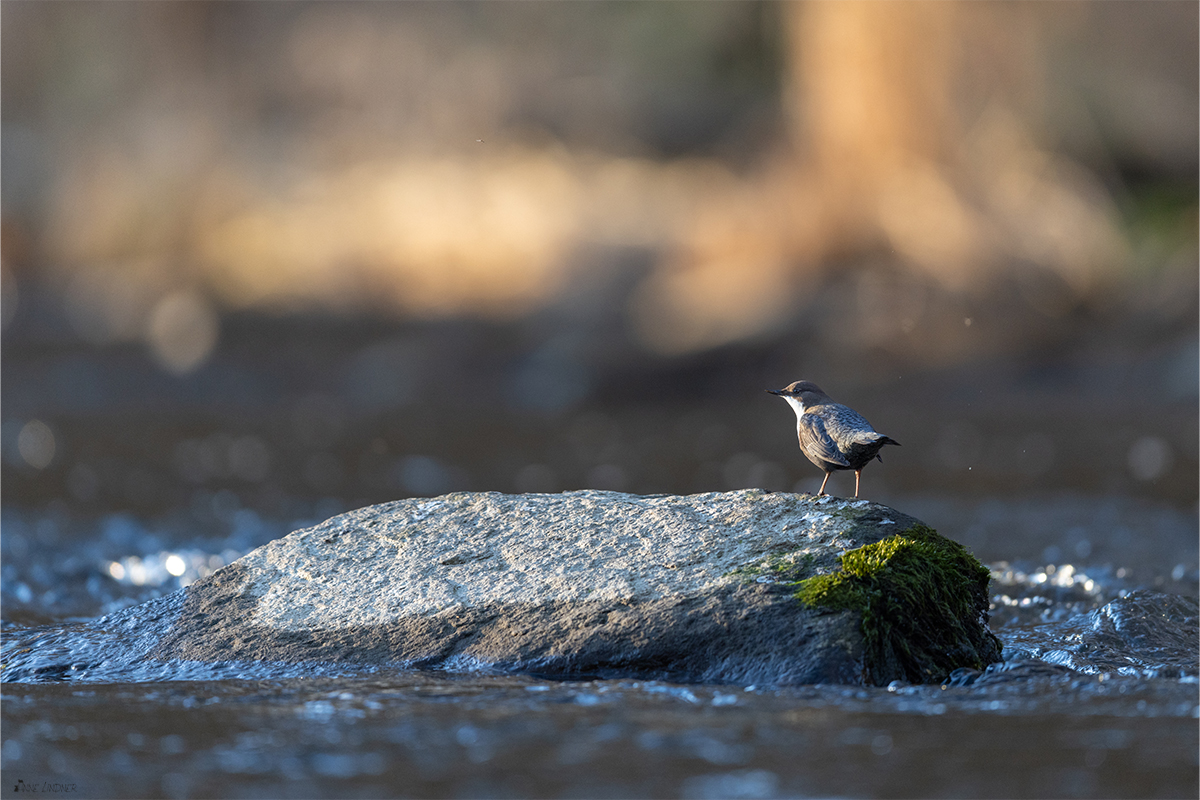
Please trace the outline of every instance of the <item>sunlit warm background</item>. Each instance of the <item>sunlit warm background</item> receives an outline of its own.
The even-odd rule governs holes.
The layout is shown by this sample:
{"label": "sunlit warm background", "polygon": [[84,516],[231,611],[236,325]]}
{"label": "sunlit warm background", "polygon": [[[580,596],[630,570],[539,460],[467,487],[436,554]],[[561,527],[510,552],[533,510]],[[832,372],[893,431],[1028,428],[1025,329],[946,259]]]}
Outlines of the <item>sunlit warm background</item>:
{"label": "sunlit warm background", "polygon": [[761,390],[812,379],[904,444],[864,473],[866,495],[898,504],[915,497],[1139,496],[1195,512],[1197,493],[1197,6],[1194,2],[426,3],[8,3],[2,4],[4,508],[37,509],[61,529],[90,514],[191,515],[197,525],[309,518],[364,503],[455,489],[518,491],[592,488],[682,492],[743,488],[815,490],[821,475],[798,454],[791,411]]}

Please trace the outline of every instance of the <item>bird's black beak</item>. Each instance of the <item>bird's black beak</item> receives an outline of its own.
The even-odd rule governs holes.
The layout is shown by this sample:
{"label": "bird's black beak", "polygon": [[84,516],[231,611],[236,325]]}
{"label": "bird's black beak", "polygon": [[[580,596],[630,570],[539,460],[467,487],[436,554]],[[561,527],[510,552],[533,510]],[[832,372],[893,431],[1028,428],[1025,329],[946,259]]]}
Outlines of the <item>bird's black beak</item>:
{"label": "bird's black beak", "polygon": [[767,389],[766,391],[769,393],[780,396],[787,396],[786,390],[777,390]]}

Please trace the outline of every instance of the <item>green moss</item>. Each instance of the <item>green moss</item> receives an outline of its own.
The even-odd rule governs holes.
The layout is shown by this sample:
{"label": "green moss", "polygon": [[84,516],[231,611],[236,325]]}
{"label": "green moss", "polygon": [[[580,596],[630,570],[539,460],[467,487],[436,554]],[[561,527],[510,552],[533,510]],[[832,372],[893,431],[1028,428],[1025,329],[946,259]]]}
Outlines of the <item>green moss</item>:
{"label": "green moss", "polygon": [[909,681],[925,683],[944,679],[953,670],[960,667],[982,668],[999,657],[1000,643],[986,628],[989,571],[962,546],[919,524],[891,537],[842,554],[839,570],[798,581],[795,596],[808,607],[851,610],[862,614],[862,630],[867,648],[866,669],[870,680],[878,684],[899,676]]}
{"label": "green moss", "polygon": [[810,575],[813,570],[814,557],[809,552],[795,551],[787,553],[767,555],[762,561],[736,568],[726,574],[748,582],[753,582],[760,577],[768,577],[779,583],[794,583]]}

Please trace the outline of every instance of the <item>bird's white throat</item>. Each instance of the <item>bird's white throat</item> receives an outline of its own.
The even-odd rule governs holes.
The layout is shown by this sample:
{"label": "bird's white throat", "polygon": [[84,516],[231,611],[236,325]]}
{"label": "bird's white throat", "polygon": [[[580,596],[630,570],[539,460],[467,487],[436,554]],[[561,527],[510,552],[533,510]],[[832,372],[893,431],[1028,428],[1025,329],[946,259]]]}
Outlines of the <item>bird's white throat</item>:
{"label": "bird's white throat", "polygon": [[784,396],[784,398],[794,410],[798,419],[806,411],[802,401],[799,397],[789,396]]}

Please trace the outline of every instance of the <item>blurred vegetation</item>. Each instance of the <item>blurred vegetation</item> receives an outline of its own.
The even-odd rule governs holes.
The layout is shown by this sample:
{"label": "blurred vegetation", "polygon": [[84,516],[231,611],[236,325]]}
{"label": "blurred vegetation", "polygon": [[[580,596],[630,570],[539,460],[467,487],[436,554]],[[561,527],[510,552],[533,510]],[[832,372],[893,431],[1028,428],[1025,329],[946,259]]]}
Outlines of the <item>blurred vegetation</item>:
{"label": "blurred vegetation", "polygon": [[219,515],[238,502],[285,514],[293,497],[355,503],[454,489],[553,490],[587,486],[645,491],[807,487],[785,409],[766,406],[760,389],[813,378],[905,444],[905,468],[872,476],[883,488],[976,493],[1052,488],[1153,495],[1196,502],[1198,6],[1187,2],[1052,3],[39,3],[1,4],[4,484],[7,502],[154,512],[191,505]]}

